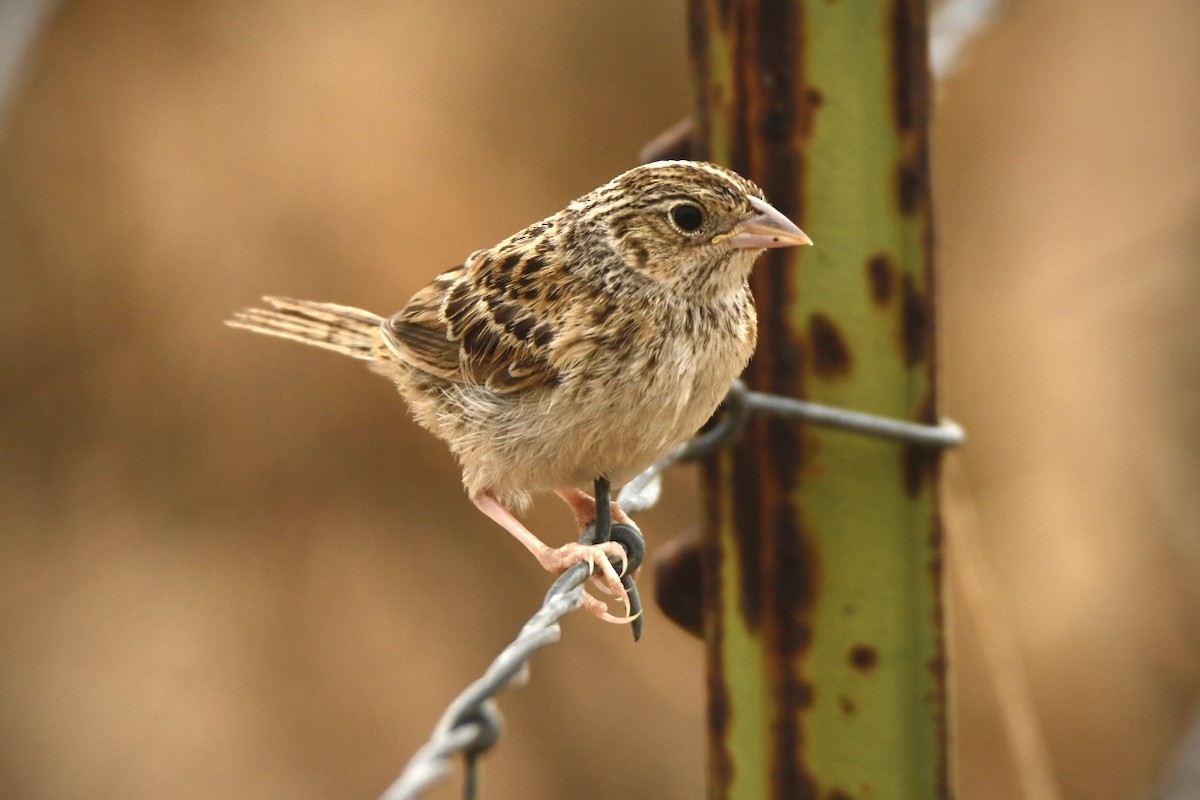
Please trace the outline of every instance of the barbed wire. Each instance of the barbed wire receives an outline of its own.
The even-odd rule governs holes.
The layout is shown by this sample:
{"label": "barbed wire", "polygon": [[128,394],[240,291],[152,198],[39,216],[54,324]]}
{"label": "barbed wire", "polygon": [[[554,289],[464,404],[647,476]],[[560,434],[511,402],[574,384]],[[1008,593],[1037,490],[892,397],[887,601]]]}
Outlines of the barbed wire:
{"label": "barbed wire", "polygon": [[[380,800],[415,800],[428,788],[443,779],[451,769],[451,759],[460,754],[464,760],[464,799],[474,800],[477,791],[477,759],[498,741],[503,724],[493,699],[503,688],[528,678],[529,660],[535,651],[559,641],[562,632],[557,620],[581,607],[590,570],[585,562],[569,568],[552,584],[541,606],[522,628],[514,641],[504,648],[479,679],[471,684],[451,702],[433,729],[430,739],[412,756],[399,778],[383,794]],[[965,439],[962,428],[949,420],[935,426],[892,419],[750,390],[738,380],[727,394],[715,423],[624,486],[616,502],[628,516],[654,507],[661,495],[661,473],[673,463],[702,457],[725,445],[741,431],[750,415],[755,413],[808,422],[821,426],[935,449],[959,446]],[[641,603],[632,576],[644,557],[644,542],[639,531],[631,525],[612,524],[609,482],[602,478],[595,481],[597,519],[580,538],[582,545],[614,540],[623,545],[628,555],[628,567],[621,580],[630,597],[631,626],[636,641],[642,630]]]}
{"label": "barbed wire", "polygon": [[587,563],[579,563],[567,570],[552,585],[541,607],[523,627],[515,640],[500,653],[483,675],[452,701],[438,722],[428,742],[413,755],[401,776],[382,796],[382,800],[411,800],[442,779],[450,771],[450,759],[459,753],[465,758],[464,797],[473,798],[475,794],[477,758],[498,741],[502,721],[492,699],[497,692],[516,680],[524,681],[528,672],[528,660],[534,652],[559,640],[562,633],[557,620],[583,605],[584,586],[590,573]]}
{"label": "barbed wire", "polygon": [[[541,606],[523,627],[514,641],[503,649],[481,677],[470,685],[452,701],[438,722],[428,742],[415,753],[399,778],[382,796],[381,800],[412,800],[448,774],[452,757],[460,753],[464,758],[464,798],[474,798],[477,781],[477,758],[498,740],[503,724],[492,699],[500,690],[514,682],[524,682],[528,674],[528,661],[534,652],[559,640],[562,633],[557,620],[583,606],[585,585],[591,573],[588,563],[579,563],[568,569],[552,584]],[[596,484],[597,519],[579,539],[584,545],[613,540],[621,544],[627,554],[627,570],[621,581],[630,595],[630,614],[635,616],[635,640],[640,633],[640,603],[631,575],[641,564],[645,550],[640,531],[630,525],[612,524],[608,480],[598,479]]]}

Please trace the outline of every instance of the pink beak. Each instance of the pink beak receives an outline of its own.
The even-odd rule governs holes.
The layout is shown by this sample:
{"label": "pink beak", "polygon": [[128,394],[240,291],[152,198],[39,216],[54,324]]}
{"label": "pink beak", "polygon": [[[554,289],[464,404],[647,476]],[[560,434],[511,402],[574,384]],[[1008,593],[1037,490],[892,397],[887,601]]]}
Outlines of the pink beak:
{"label": "pink beak", "polygon": [[813,244],[812,240],[790,220],[766,202],[751,195],[748,199],[758,214],[734,227],[728,236],[729,245],[735,248],[752,249],[779,248]]}

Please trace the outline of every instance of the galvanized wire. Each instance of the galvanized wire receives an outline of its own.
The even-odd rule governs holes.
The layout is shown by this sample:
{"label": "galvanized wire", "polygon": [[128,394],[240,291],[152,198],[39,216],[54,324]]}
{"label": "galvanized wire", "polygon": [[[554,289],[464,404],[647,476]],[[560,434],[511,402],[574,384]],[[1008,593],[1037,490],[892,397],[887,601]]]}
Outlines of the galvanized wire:
{"label": "galvanized wire", "polygon": [[[584,587],[590,574],[588,565],[580,562],[566,571],[552,584],[540,608],[481,676],[449,704],[426,743],[412,757],[401,775],[383,795],[380,800],[414,800],[449,773],[453,756],[464,756],[464,798],[474,800],[477,788],[476,762],[479,756],[497,742],[503,725],[492,699],[505,687],[528,676],[528,661],[534,652],[558,641],[562,633],[557,620],[584,605]],[[749,390],[739,381],[732,386],[713,425],[628,483],[621,491],[617,503],[627,515],[650,509],[661,496],[661,473],[671,463],[702,457],[729,442],[740,432],[751,413],[767,414],[924,447],[945,448],[960,445],[965,437],[961,428],[950,421],[934,426],[884,418]],[[597,480],[596,493],[599,523],[589,527],[579,541],[588,544],[613,538],[627,548],[631,573],[640,562],[645,549],[638,531],[625,525],[611,525],[607,517],[609,490],[607,481]],[[629,574],[622,577],[631,599],[631,613],[639,614],[641,605]],[[635,640],[640,633],[641,616],[633,622]]]}
{"label": "galvanized wire", "polygon": [[465,797],[474,798],[476,781],[475,762],[479,754],[491,747],[499,737],[502,722],[491,698],[515,680],[524,680],[528,672],[528,661],[534,652],[559,640],[561,634],[558,619],[582,606],[585,583],[589,575],[589,565],[580,562],[563,573],[550,588],[541,607],[522,628],[516,639],[501,652],[482,676],[453,700],[438,722],[428,742],[413,755],[401,776],[382,796],[382,800],[412,800],[446,776],[450,769],[450,758],[460,754],[466,756]]}
{"label": "galvanized wire", "polygon": [[962,428],[951,420],[944,420],[937,426],[898,420],[750,390],[739,380],[732,385],[723,402],[715,423],[625,485],[619,495],[618,503],[626,513],[631,515],[656,505],[661,493],[661,473],[675,462],[701,458],[729,442],[741,431],[750,415],[756,413],[807,422],[823,427],[931,448],[950,448],[960,446],[966,438]]}

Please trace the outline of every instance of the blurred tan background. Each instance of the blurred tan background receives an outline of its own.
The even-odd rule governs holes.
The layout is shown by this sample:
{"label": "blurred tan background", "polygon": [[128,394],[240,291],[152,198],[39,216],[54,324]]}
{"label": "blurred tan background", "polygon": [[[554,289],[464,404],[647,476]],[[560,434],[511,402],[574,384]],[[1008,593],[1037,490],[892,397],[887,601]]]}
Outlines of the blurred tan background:
{"label": "blurred tan background", "polygon": [[[18,798],[373,798],[425,737],[447,700],[478,673],[539,602],[547,582],[535,564],[468,504],[446,451],[411,423],[390,386],[349,361],[222,328],[227,313],[268,291],[393,310],[432,275],[632,165],[640,146],[688,111],[682,4],[676,0],[574,4],[535,0],[497,4],[248,0],[186,4],[134,0],[123,4],[68,2],[49,21],[0,128],[0,796]],[[1019,798],[1039,762],[1066,798],[1138,798],[1157,778],[1190,717],[1200,681],[1200,413],[1200,47],[1200,5],[1188,0],[1139,5],[1103,1],[1014,3],[978,41],[961,71],[942,84],[936,139],[946,410],[970,430],[970,446],[946,465],[955,601],[953,660],[961,798]],[[503,696],[507,735],[485,762],[485,797],[684,798],[703,794],[702,650],[651,608],[644,642],[633,648],[625,631],[578,617],[565,621],[566,642],[537,656],[531,685]],[[697,521],[692,474],[672,473],[663,506],[643,519],[652,549]],[[536,531],[571,529],[558,504],[540,503],[529,522]],[[457,797],[454,781],[432,796]]]}

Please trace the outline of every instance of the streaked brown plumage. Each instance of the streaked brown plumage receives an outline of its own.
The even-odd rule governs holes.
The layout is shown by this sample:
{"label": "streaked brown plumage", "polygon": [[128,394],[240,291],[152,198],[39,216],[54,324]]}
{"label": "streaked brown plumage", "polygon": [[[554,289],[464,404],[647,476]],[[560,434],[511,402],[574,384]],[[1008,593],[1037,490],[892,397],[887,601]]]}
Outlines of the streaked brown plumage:
{"label": "streaked brown plumage", "polygon": [[[595,517],[591,499],[577,488],[603,476],[619,486],[685,441],[705,422],[748,361],[755,345],[756,317],[746,279],[761,249],[812,243],[796,226],[768,205],[757,186],[727,169],[700,162],[672,161],[637,167],[491,248],[475,252],[461,265],[439,276],[389,319],[352,307],[268,297],[269,308],[240,311],[229,324],[330,349],[368,362],[372,369],[393,379],[417,421],[447,443],[462,465],[464,486],[478,507],[520,539],[548,569],[559,570],[586,558],[606,573],[605,587],[622,596],[617,575],[601,555],[616,546],[548,548],[510,513],[525,508],[532,493],[554,490],[573,507],[581,526]],[[588,607],[606,617],[602,602],[592,601]]]}

